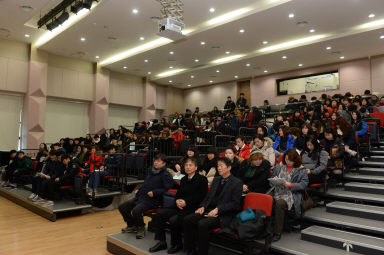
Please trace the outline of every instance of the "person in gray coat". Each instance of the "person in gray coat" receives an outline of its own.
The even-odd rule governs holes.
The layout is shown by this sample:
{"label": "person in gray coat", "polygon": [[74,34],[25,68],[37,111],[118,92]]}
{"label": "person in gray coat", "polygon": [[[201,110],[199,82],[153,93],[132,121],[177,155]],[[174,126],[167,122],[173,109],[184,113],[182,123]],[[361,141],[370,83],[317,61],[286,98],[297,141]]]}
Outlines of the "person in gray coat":
{"label": "person in gray coat", "polygon": [[319,183],[323,183],[325,175],[325,170],[327,166],[328,162],[328,154],[325,150],[321,150],[320,144],[316,138],[312,136],[307,138],[306,145],[301,155],[302,159],[302,164],[306,170],[308,175],[309,181],[309,185]]}
{"label": "person in gray coat", "polygon": [[288,149],[285,153],[281,164],[276,165],[276,166],[271,177],[277,179],[279,178],[283,180],[275,186],[274,193],[274,198],[275,202],[273,224],[273,233],[274,231],[273,240],[274,242],[280,240],[283,229],[285,216],[286,211],[294,208],[296,218],[301,218],[301,207],[302,193],[308,185],[308,176],[306,170],[302,165],[302,161],[300,156],[295,149]]}

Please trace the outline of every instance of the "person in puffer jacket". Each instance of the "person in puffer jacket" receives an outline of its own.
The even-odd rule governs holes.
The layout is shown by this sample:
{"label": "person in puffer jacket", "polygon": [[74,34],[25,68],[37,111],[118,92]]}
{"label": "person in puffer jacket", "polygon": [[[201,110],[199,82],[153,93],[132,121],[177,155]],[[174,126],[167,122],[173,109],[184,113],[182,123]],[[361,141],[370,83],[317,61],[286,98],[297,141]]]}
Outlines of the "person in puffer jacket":
{"label": "person in puffer jacket", "polygon": [[273,148],[273,142],[271,138],[267,137],[263,137],[262,135],[255,136],[251,144],[251,154],[253,153],[260,152],[262,153],[265,160],[269,161],[270,164],[272,168],[275,166],[276,158],[275,152]]}

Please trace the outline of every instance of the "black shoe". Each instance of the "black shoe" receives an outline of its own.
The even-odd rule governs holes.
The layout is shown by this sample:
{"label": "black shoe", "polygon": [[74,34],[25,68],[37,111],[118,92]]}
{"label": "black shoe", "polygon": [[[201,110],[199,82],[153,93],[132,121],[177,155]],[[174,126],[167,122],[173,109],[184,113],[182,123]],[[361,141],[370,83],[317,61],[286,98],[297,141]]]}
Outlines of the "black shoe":
{"label": "black shoe", "polygon": [[159,241],[159,242],[154,245],[154,246],[149,249],[149,252],[153,253],[156,252],[167,249],[167,243],[163,241]]}
{"label": "black shoe", "polygon": [[137,229],[136,238],[137,239],[141,239],[145,238],[145,234],[146,230],[145,232],[145,227],[141,227]]}
{"label": "black shoe", "polygon": [[169,254],[173,254],[177,253],[183,249],[183,245],[181,244],[177,244],[179,245],[175,245],[168,249],[167,253]]}
{"label": "black shoe", "polygon": [[272,242],[276,242],[280,240],[281,238],[281,234],[274,234],[272,240]]}
{"label": "black shoe", "polygon": [[137,227],[135,226],[127,226],[127,227],[122,229],[122,231],[121,229],[122,233],[137,233]]}

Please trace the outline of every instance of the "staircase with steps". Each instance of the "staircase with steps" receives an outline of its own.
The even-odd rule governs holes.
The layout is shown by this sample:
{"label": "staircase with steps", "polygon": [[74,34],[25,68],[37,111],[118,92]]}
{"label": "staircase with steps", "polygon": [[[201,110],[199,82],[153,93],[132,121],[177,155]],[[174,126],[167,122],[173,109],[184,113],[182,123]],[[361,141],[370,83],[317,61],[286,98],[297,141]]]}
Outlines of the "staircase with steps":
{"label": "staircase with steps", "polygon": [[[317,207],[307,211],[303,217],[303,222],[310,227],[305,228],[299,233],[283,234],[290,236],[289,238],[297,240],[297,246],[288,244],[282,240],[272,245],[272,250],[286,254],[306,254],[311,255],[321,251],[325,252],[326,249],[332,249],[336,250],[331,254],[338,254],[337,250],[344,254],[355,254],[380,255],[384,254],[384,142],[380,147],[373,149],[371,155],[364,160],[359,162],[359,168],[351,171],[344,176],[345,183],[342,187],[334,188],[329,188],[325,196],[327,203],[324,207]],[[345,253],[348,249],[349,253]]]}

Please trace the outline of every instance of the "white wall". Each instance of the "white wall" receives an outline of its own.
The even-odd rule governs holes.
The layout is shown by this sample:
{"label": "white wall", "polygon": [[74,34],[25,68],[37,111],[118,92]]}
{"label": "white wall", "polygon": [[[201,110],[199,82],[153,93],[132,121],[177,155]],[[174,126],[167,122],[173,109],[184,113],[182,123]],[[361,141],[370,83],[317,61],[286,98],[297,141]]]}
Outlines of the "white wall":
{"label": "white wall", "polygon": [[23,102],[23,95],[0,93],[0,117],[1,121],[0,128],[0,150],[6,150],[17,149],[19,133],[20,110],[22,110]]}
{"label": "white wall", "polygon": [[89,103],[79,102],[73,102],[61,100],[51,99],[47,99],[46,110],[45,135],[45,142],[49,143],[53,143],[58,142],[60,138],[65,137],[75,138],[76,137],[85,136],[85,134],[89,133]]}
{"label": "white wall", "polygon": [[114,128],[116,129],[119,125],[123,125],[134,126],[134,124],[139,121],[138,120],[139,112],[140,108],[136,107],[125,106],[119,105],[110,104],[109,107],[108,124],[108,128]]}
{"label": "white wall", "polygon": [[200,111],[211,111],[215,105],[220,109],[223,109],[225,103],[228,96],[232,96],[232,100],[236,100],[237,94],[237,82],[228,82],[230,83],[217,84],[209,86],[201,87],[192,89],[188,89],[184,91],[184,108],[188,108],[193,111],[197,106],[200,107]]}
{"label": "white wall", "polygon": [[114,104],[134,106],[138,107],[142,107],[143,105],[144,91],[144,87],[142,78],[137,76],[133,76],[125,74],[114,72],[110,72],[110,83],[109,102]]}

